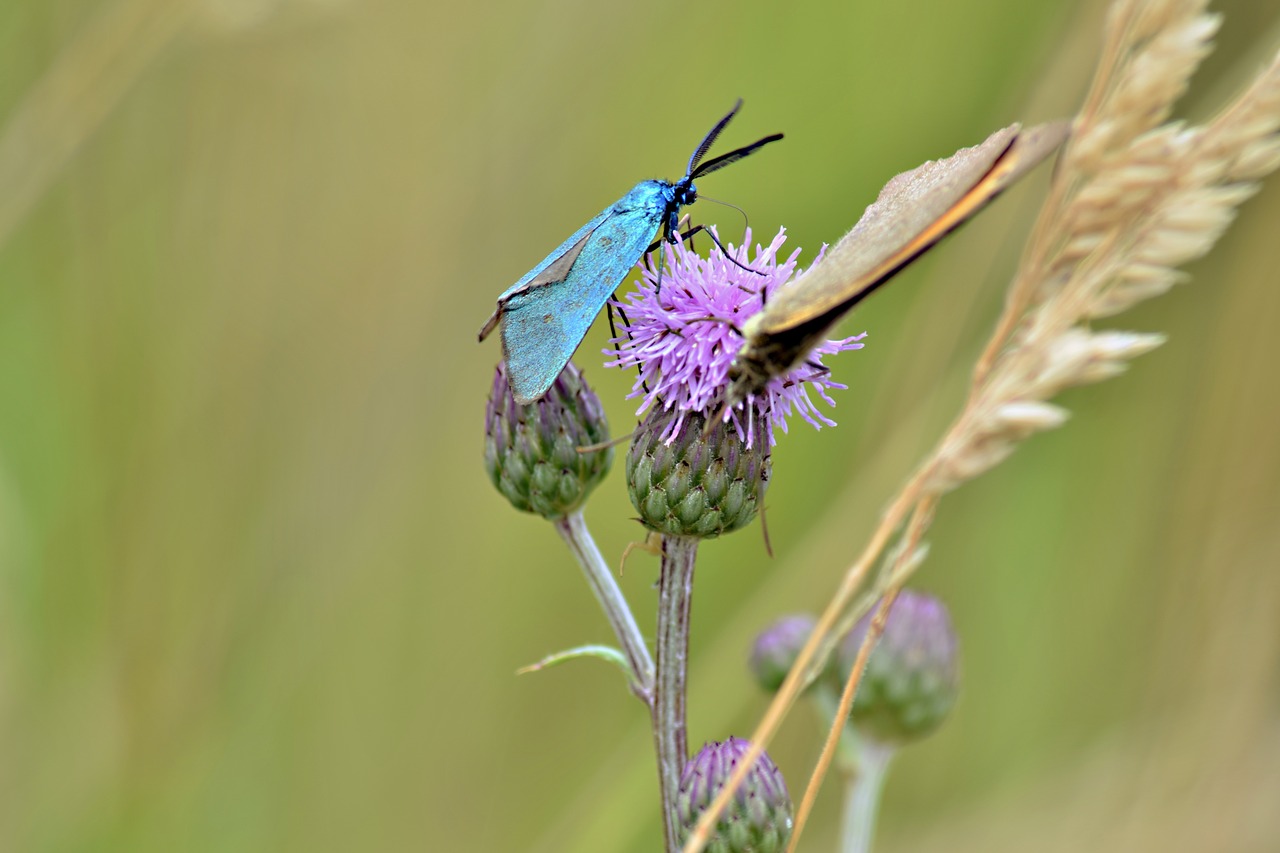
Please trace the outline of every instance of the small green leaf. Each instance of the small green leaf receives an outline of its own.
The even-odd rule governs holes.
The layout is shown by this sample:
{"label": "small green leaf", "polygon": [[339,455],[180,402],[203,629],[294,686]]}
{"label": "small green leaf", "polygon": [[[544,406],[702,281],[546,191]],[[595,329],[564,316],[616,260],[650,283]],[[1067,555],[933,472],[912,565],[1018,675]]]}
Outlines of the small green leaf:
{"label": "small green leaf", "polygon": [[630,667],[625,657],[621,651],[613,647],[604,645],[591,644],[572,648],[549,655],[538,661],[517,670],[517,675],[540,671],[576,658],[594,657],[616,665],[620,668],[629,681],[631,677]]}

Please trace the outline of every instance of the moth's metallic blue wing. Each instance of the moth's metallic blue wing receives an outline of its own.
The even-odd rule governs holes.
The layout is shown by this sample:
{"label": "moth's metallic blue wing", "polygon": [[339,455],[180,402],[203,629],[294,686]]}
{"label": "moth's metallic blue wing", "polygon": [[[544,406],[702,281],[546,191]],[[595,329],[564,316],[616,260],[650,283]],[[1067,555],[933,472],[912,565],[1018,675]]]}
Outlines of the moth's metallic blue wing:
{"label": "moth's metallic blue wing", "polygon": [[508,377],[517,403],[528,404],[542,397],[568,362],[606,301],[641,257],[662,221],[673,196],[670,183],[653,180],[640,183],[627,194],[585,225],[499,297],[497,309],[481,333],[482,339],[500,322]]}

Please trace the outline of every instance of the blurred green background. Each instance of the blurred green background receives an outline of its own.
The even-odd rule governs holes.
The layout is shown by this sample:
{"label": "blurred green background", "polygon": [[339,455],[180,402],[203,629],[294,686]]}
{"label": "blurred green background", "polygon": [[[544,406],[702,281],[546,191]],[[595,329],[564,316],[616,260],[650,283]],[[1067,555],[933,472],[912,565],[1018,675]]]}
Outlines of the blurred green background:
{"label": "blurred green background", "polygon": [[[499,346],[474,340],[497,295],[558,242],[642,177],[677,177],[695,142],[739,95],[747,100],[723,146],[784,130],[788,140],[703,182],[702,191],[745,207],[760,238],[784,225],[806,256],[841,235],[890,175],[977,141],[1002,124],[1069,114],[1086,87],[1099,44],[1102,4],[1013,0],[818,3],[423,3],[416,0],[10,0],[0,5],[0,849],[18,851],[655,851],[660,836],[647,719],[613,670],[589,661],[518,679],[514,669],[554,650],[610,637],[575,566],[546,522],[514,513],[484,479],[481,416]],[[1187,285],[1109,325],[1168,333],[1170,341],[1118,380],[1067,395],[1074,420],[943,502],[919,584],[949,601],[964,647],[964,687],[956,714],[936,737],[905,752],[889,782],[880,839],[884,850],[1280,850],[1280,337],[1280,181],[1272,180]],[[765,705],[742,665],[753,632],[780,612],[820,608],[894,489],[953,416],[1047,178],[1044,169],[850,318],[843,329],[869,332],[867,350],[835,359],[838,429],[793,428],[776,452],[768,515],[777,556],[768,560],[755,530],[704,545],[695,602],[690,741],[748,734]],[[1184,111],[1203,118],[1280,44],[1280,2],[1227,0],[1221,47],[1199,74]],[[609,559],[639,537],[617,465],[586,514]],[[799,795],[818,747],[815,721],[800,707],[771,751]],[[620,434],[632,424],[628,376],[600,369],[601,323],[579,353]],[[655,561],[636,556],[622,581],[644,624],[651,624]],[[835,788],[825,791],[804,849],[833,849]],[[734,212],[703,203],[689,211],[733,235],[742,224]]]}

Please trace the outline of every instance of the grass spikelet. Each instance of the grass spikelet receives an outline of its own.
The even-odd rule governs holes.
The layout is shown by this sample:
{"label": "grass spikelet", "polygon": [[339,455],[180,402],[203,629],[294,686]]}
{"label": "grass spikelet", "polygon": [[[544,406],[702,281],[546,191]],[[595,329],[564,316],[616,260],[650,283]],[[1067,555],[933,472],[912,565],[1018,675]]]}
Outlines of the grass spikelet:
{"label": "grass spikelet", "polygon": [[[975,368],[967,402],[955,421],[889,505],[865,549],[844,576],[799,658],[750,740],[754,748],[742,760],[743,773],[767,745],[801,690],[819,673],[835,640],[882,597],[893,594],[920,562],[901,555],[924,555],[922,540],[941,496],[1002,462],[1030,435],[1063,425],[1068,411],[1048,401],[1064,389],[1115,377],[1134,359],[1164,343],[1161,334],[1091,329],[1091,320],[1115,315],[1186,280],[1176,268],[1208,252],[1230,224],[1239,206],[1257,190],[1257,182],[1280,165],[1280,56],[1276,57],[1242,94],[1205,125],[1193,126],[1168,119],[1192,74],[1211,49],[1220,18],[1206,13],[1204,0],[1118,0],[1111,6],[1100,63],[1018,270],[1010,286],[1001,319]],[[799,813],[805,815],[829,756],[823,755]],[[726,803],[737,783],[731,780],[720,796]],[[804,826],[798,821],[791,840],[793,850]],[[686,851],[701,849],[695,832]],[[717,802],[703,818],[714,820]]]}

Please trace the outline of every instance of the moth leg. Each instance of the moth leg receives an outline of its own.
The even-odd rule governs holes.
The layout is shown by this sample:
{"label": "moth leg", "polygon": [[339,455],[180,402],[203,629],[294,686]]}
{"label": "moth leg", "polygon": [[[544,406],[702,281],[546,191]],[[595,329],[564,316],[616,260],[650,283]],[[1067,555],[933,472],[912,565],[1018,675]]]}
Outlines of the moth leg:
{"label": "moth leg", "polygon": [[760,491],[759,508],[759,512],[764,546],[767,554],[771,559],[774,555],[768,530],[766,514],[765,496],[768,480],[767,468],[762,473],[762,487]]}
{"label": "moth leg", "polygon": [[700,225],[690,229],[691,215],[686,214],[681,220],[678,226],[688,229],[681,235],[681,239],[688,242],[690,250],[697,252],[693,241],[694,236],[704,227]]}
{"label": "moth leg", "polygon": [[[634,340],[631,334],[630,321],[620,304],[615,305],[617,298],[616,291],[606,303],[607,315],[611,333],[611,338],[615,352],[620,352],[620,347],[613,319],[613,311],[617,312],[623,324],[628,340]],[[646,383],[642,381],[642,387],[646,393],[651,393]]]}
{"label": "moth leg", "polygon": [[[691,228],[682,233],[678,231],[679,225],[674,230],[668,225],[664,227],[663,237],[651,243],[644,255],[647,259],[651,253],[658,249],[666,242],[676,243],[677,235],[680,240],[689,241],[697,232],[706,230],[704,225],[698,225]],[[666,256],[660,253],[655,288],[655,295],[660,294],[663,264]],[[681,222],[686,224],[690,218],[687,214]]]}
{"label": "moth leg", "polygon": [[[610,331],[610,338],[616,352],[620,351],[617,339],[618,337],[614,321],[614,307],[613,302],[616,298],[616,291],[606,303],[606,315]],[[622,309],[617,309],[620,314]]]}
{"label": "moth leg", "polygon": [[726,259],[743,270],[759,275],[764,275],[764,273],[747,266],[743,264],[730,255],[716,235],[708,229],[703,229],[708,236],[719,249]]}
{"label": "moth leg", "polygon": [[707,322],[718,323],[728,326],[733,332],[741,337],[745,337],[744,333],[736,324],[729,320],[718,317],[703,317],[699,318],[693,318],[687,321],[688,323]]}
{"label": "moth leg", "polygon": [[[689,241],[698,233],[706,229],[705,225],[699,224],[681,233],[679,236],[682,241]],[[659,248],[663,243],[668,241],[659,239],[653,242],[646,250],[646,256]],[[673,239],[668,242],[675,242]]]}

